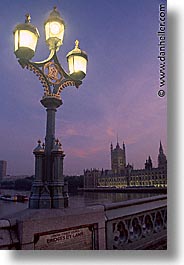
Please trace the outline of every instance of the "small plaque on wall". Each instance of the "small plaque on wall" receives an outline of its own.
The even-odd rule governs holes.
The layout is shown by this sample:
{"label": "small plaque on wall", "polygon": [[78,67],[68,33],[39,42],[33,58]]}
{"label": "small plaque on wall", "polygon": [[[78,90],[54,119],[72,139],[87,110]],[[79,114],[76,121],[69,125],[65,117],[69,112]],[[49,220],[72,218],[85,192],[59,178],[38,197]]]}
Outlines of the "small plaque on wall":
{"label": "small plaque on wall", "polygon": [[79,228],[70,230],[66,230],[61,232],[47,234],[41,235],[35,235],[35,250],[42,250],[46,249],[51,250],[92,250],[93,248],[93,236],[90,227],[82,227],[84,228]]}

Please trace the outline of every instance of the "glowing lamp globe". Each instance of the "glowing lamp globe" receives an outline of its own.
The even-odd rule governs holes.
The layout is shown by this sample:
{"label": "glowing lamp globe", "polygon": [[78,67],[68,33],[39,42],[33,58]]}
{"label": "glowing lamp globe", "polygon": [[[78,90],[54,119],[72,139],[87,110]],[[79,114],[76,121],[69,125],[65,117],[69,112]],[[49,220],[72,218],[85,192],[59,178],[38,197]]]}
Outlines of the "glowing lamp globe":
{"label": "glowing lamp globe", "polygon": [[57,10],[55,6],[53,10],[50,14],[48,19],[44,22],[45,32],[46,42],[49,47],[49,49],[58,49],[63,43],[64,34],[65,26],[64,20],[61,18],[60,14]]}
{"label": "glowing lamp globe", "polygon": [[17,58],[29,60],[34,56],[37,44],[38,39],[39,37],[39,33],[36,27],[30,23],[31,18],[29,14],[27,14],[26,17],[26,19],[24,24],[20,24],[16,26],[13,33],[14,33],[14,52]]}
{"label": "glowing lamp globe", "polygon": [[75,48],[67,54],[67,58],[69,70],[70,75],[73,79],[78,80],[82,80],[86,75],[88,59],[86,52],[82,51],[79,47],[79,42],[77,39],[75,42]]}

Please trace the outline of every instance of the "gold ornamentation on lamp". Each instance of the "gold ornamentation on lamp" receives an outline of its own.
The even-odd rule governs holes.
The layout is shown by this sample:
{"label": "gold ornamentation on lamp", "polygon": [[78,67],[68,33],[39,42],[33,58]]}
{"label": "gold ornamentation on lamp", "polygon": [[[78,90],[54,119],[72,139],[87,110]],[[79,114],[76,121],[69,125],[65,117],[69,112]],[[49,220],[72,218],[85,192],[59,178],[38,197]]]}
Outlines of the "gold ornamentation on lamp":
{"label": "gold ornamentation on lamp", "polygon": [[59,66],[53,62],[49,62],[44,65],[44,73],[45,75],[48,79],[51,84],[55,84],[55,85],[60,83],[63,78],[63,75],[59,68]]}

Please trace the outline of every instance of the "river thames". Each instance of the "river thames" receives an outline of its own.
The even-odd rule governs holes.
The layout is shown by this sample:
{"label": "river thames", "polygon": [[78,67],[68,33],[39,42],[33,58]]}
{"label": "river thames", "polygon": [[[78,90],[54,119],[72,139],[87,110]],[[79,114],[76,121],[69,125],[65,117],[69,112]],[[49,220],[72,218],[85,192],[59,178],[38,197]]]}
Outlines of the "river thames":
{"label": "river thames", "polygon": [[[154,196],[159,195],[158,193],[128,193],[102,192],[80,192],[77,194],[71,194],[69,197],[69,207],[72,208],[76,208],[93,205],[100,204],[108,203],[112,203],[142,198]],[[25,209],[28,208],[28,202],[12,202],[0,200],[0,218],[16,213]],[[16,194],[20,194],[29,195],[30,192],[26,192],[11,190],[0,190],[1,194],[9,194],[13,195]]]}

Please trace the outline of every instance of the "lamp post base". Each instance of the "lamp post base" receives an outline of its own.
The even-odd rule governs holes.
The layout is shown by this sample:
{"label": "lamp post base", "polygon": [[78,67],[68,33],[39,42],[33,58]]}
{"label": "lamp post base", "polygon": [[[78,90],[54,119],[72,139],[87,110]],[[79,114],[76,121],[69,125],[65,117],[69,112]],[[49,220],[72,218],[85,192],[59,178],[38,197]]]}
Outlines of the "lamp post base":
{"label": "lamp post base", "polygon": [[29,200],[29,208],[33,209],[46,208],[51,208],[51,201],[50,192],[46,184],[41,181],[39,182],[35,181],[33,184],[30,197]]}
{"label": "lamp post base", "polygon": [[44,193],[46,194],[42,194],[40,197],[36,196],[35,195],[30,197],[29,202],[29,208],[32,209],[51,209],[49,208],[62,209],[68,207],[68,205],[69,197],[67,196],[59,195],[55,195],[52,199],[48,194]]}
{"label": "lamp post base", "polygon": [[54,182],[49,183],[37,182],[33,183],[33,184],[30,197],[29,200],[29,208],[32,209],[52,209],[50,208],[60,209],[67,208],[69,204],[68,187],[66,183],[56,181]]}
{"label": "lamp post base", "polygon": [[52,195],[52,199],[51,204],[52,202],[52,208],[64,208],[68,207],[69,196],[68,195],[68,189],[67,185],[66,185],[62,182],[53,182],[50,186],[51,193]]}
{"label": "lamp post base", "polygon": [[60,209],[67,208],[68,206],[68,202],[69,198],[68,197],[58,196],[56,197],[54,197],[52,203],[53,203],[53,207],[51,208]]}
{"label": "lamp post base", "polygon": [[38,198],[30,197],[29,202],[29,208],[32,209],[47,209],[51,208],[51,200],[50,196],[44,195],[42,195],[42,196]]}

